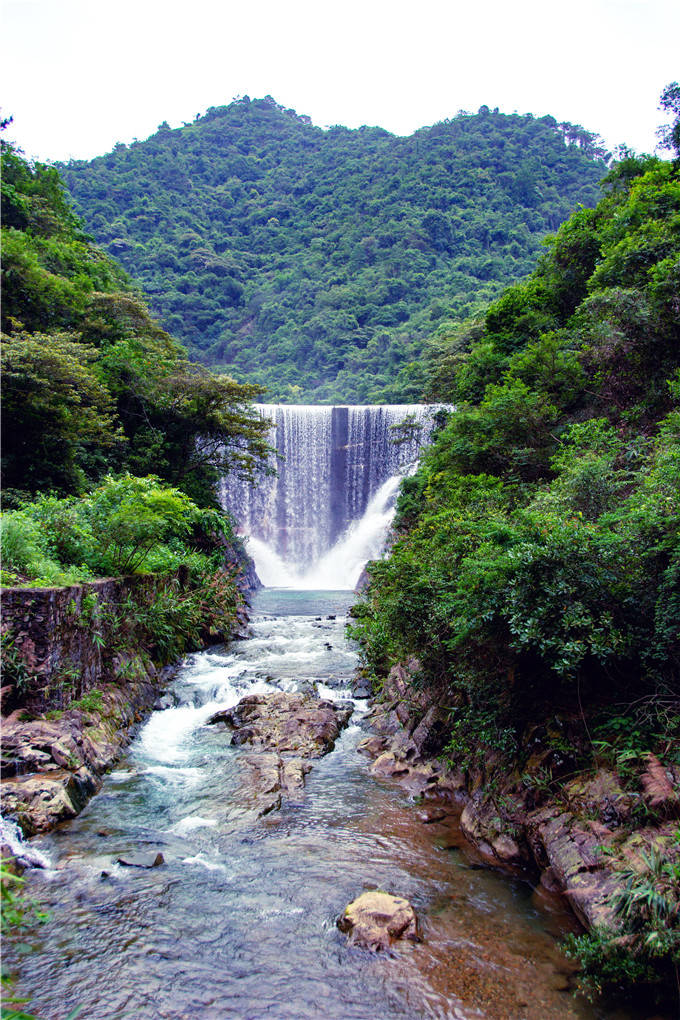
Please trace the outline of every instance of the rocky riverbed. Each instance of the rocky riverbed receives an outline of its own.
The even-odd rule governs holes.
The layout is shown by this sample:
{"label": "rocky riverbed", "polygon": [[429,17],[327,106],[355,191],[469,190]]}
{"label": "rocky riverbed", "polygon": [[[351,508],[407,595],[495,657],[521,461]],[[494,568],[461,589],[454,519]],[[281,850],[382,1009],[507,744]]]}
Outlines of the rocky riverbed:
{"label": "rocky riverbed", "polygon": [[[407,790],[376,775],[356,745],[387,738],[368,729],[366,700],[356,698],[352,718],[344,725],[356,657],[342,635],[348,596],[264,592],[257,598],[249,639],[190,657],[99,791],[79,815],[32,841],[48,858],[51,866],[30,875],[30,894],[50,915],[45,924],[24,936],[33,952],[19,955],[8,941],[7,964],[18,969],[17,993],[30,995],[32,1012],[60,1020],[79,1004],[90,1020],[144,1020],[273,1015],[282,1020],[443,1018],[461,1020],[596,1020],[598,1013],[571,995],[575,968],[561,953],[554,939],[573,924],[558,902],[520,877],[480,866],[480,856],[461,836],[452,795],[438,764],[419,763],[405,746],[403,763],[414,784]],[[399,911],[406,900],[417,914],[419,942],[398,937],[402,923],[388,919],[386,950],[376,953],[349,943],[336,926],[347,906],[365,893],[389,893]],[[414,792],[437,785],[439,790],[414,799]],[[381,898],[377,918],[386,917]]]}
{"label": "rocky riverbed", "polygon": [[374,733],[360,744],[358,749],[374,759],[371,770],[377,778],[396,780],[417,797],[447,799],[458,816],[462,834],[486,862],[515,873],[534,872],[545,891],[563,896],[585,926],[617,926],[613,910],[614,895],[626,882],[621,871],[653,848],[670,859],[680,858],[676,834],[680,815],[680,774],[678,769],[650,754],[635,781],[624,784],[617,770],[601,765],[551,785],[539,783],[551,751],[536,733],[531,757],[524,774],[503,774],[499,761],[491,755],[484,766],[465,770],[444,764],[440,756],[446,727],[445,709],[411,681],[420,667],[415,660],[391,670],[380,698],[368,716]]}

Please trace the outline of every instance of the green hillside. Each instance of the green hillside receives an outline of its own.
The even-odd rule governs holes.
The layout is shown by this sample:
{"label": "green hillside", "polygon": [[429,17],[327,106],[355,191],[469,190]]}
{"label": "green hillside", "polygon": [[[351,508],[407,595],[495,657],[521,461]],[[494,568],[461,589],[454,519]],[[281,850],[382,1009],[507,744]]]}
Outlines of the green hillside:
{"label": "green hillside", "polygon": [[56,168],[40,164],[31,165],[4,140],[0,141],[2,184],[2,476],[4,507],[13,506],[40,491],[61,494],[84,493],[110,472],[158,476],[203,504],[214,505],[216,480],[229,470],[247,472],[266,456],[265,426],[249,405],[259,390],[190,362],[183,348],[158,325],[120,265],[89,243],[72,211]]}
{"label": "green hillside", "polygon": [[674,996],[680,962],[680,831],[669,813],[648,809],[640,794],[646,763],[660,760],[671,778],[680,772],[680,162],[630,158],[616,164],[604,182],[604,196],[595,210],[579,210],[561,228],[531,278],[507,290],[480,319],[430,345],[427,367],[430,395],[457,405],[413,477],[404,481],[398,507],[398,535],[388,559],[369,565],[370,586],[354,612],[366,672],[379,692],[392,666],[417,658],[414,689],[440,707],[448,733],[447,754],[454,765],[479,780],[491,815],[504,833],[535,807],[563,798],[567,784],[609,768],[636,805],[629,817],[584,813],[579,825],[596,819],[609,866],[621,882],[629,868],[628,886],[618,895],[620,930],[597,929],[573,943],[591,990],[632,985],[657,984],[660,995]]}
{"label": "green hillside", "polygon": [[456,321],[483,307],[509,283],[531,273],[543,239],[580,204],[593,205],[605,167],[593,137],[579,128],[544,117],[504,115],[483,106],[476,115],[463,114],[401,139],[377,127],[321,129],[268,98],[251,102],[247,97],[209,112],[176,131],[163,124],[153,136],[89,162],[72,162],[62,170],[68,188],[92,235],[141,283],[164,327],[184,342],[192,357],[229,370],[237,378],[268,385],[271,399],[316,401],[396,399],[416,395],[407,375],[395,384],[400,368],[420,354],[423,340],[445,322]]}

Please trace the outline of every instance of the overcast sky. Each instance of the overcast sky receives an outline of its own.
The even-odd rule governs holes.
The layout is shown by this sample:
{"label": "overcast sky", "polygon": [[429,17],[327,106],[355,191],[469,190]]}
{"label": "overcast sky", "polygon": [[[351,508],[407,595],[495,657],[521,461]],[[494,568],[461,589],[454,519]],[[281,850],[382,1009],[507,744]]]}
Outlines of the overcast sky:
{"label": "overcast sky", "polygon": [[47,160],[92,157],[110,150],[116,142],[147,138],[164,119],[174,127],[241,94],[256,98],[269,94],[282,104],[310,117],[317,126],[376,124],[400,135],[484,104],[509,112],[550,114],[601,134],[610,148],[623,143],[639,151],[654,151],[656,127],[666,119],[657,108],[660,91],[671,81],[680,79],[680,0],[448,0],[345,0],[341,3],[305,0],[118,0],[1,0],[3,41],[1,98],[3,115],[15,117],[7,135],[31,157]]}

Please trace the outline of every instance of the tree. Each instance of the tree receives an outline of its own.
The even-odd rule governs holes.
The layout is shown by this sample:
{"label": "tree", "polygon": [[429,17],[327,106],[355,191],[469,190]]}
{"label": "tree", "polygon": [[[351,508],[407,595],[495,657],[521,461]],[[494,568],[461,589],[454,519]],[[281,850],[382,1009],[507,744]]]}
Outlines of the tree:
{"label": "tree", "polygon": [[677,157],[680,157],[680,83],[673,82],[665,87],[660,98],[660,108],[667,113],[674,115],[673,124],[660,126],[657,131],[661,148],[674,151]]}
{"label": "tree", "polygon": [[49,335],[20,333],[3,339],[1,356],[3,383],[2,421],[3,446],[2,465],[4,487],[30,491],[52,488],[75,492],[87,482],[87,475],[102,469],[104,454],[124,439],[114,423],[114,409],[111,394],[99,379],[95,368],[96,352],[68,334]]}

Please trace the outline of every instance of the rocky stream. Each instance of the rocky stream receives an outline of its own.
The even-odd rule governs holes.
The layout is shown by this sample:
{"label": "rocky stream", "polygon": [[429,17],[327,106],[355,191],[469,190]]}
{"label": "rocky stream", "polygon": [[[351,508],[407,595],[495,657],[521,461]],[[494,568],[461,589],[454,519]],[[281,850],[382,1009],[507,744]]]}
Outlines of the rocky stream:
{"label": "rocky stream", "polygon": [[[520,873],[511,875],[485,865],[462,837],[453,801],[442,796],[417,796],[391,778],[379,778],[356,746],[367,739],[367,702],[350,689],[357,658],[343,634],[351,593],[265,590],[255,595],[249,638],[188,656],[156,710],[81,814],[33,842],[50,864],[29,874],[29,893],[49,915],[46,923],[32,927],[19,945],[7,939],[5,965],[17,973],[16,992],[30,997],[30,1010],[45,1020],[62,1020],[79,1004],[87,1020],[265,1020],[394,1020],[401,1018],[520,1020],[630,1020],[632,1013],[599,1011],[573,994],[575,970],[559,949],[559,937],[579,925],[561,902]],[[407,899],[417,914],[417,937],[386,943],[378,953],[354,944],[338,929],[348,903],[372,889]]]}

